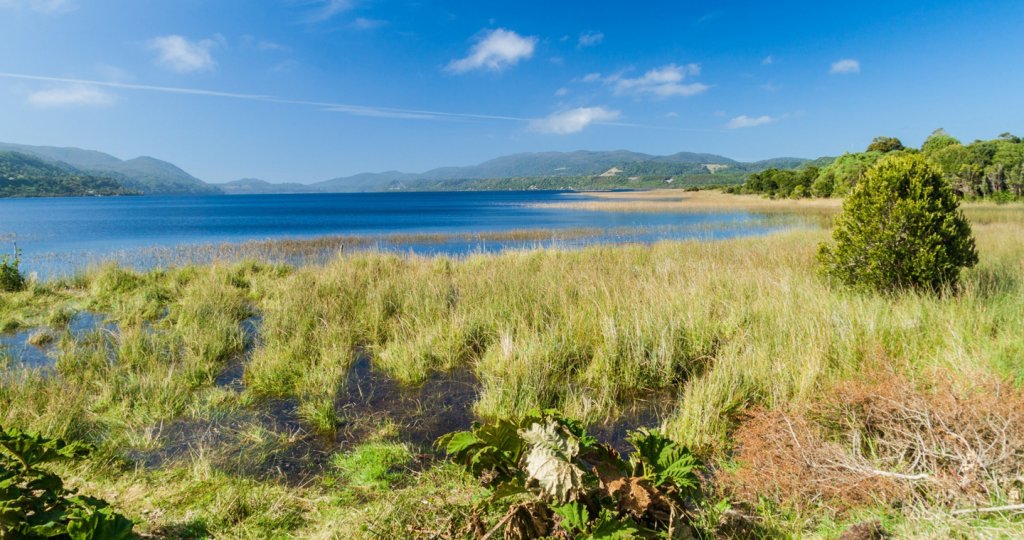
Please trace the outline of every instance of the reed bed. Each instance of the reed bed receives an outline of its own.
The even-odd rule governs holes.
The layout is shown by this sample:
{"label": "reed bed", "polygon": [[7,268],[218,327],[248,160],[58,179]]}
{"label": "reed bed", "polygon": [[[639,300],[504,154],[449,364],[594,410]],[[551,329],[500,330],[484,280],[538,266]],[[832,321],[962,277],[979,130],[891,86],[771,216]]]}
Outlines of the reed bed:
{"label": "reed bed", "polygon": [[[158,448],[170,427],[181,421],[229,425],[249,464],[273,462],[277,441],[305,440],[304,432],[329,442],[355,421],[336,405],[353,361],[361,354],[394,380],[415,386],[438,372],[468,369],[480,384],[473,407],[478,417],[517,416],[535,408],[555,407],[590,424],[621,415],[637,396],[674,395],[674,403],[659,427],[728,468],[734,432],[747,410],[801,410],[842,383],[884,369],[906,383],[923,389],[940,382],[967,395],[973,382],[994,378],[1014,385],[1024,380],[1024,339],[1024,212],[1019,206],[969,205],[982,263],[965,273],[962,288],[942,296],[920,294],[872,295],[832,287],[814,272],[816,245],[829,237],[826,229],[805,227],[763,236],[717,241],[664,241],[649,245],[597,245],[575,250],[531,249],[456,257],[425,257],[368,250],[338,251],[327,262],[299,267],[263,262],[222,262],[140,272],[109,264],[70,279],[32,283],[26,292],[0,294],[0,323],[17,328],[45,326],[57,333],[59,356],[52,370],[5,370],[0,388],[0,423],[100,445],[102,460],[68,470],[76,485],[88,485],[144,523],[143,532],[172,536],[197,531],[215,536],[386,537],[456,527],[478,489],[447,464],[436,464],[408,473],[359,480],[370,487],[352,485],[349,469],[320,473],[299,487],[219,465],[223,450],[196,447],[169,466],[149,470],[131,457]],[[364,447],[330,443],[331,464],[393,459],[403,427],[385,424],[369,426]],[[902,509],[894,529],[909,534],[967,530],[964,518],[923,519],[938,511],[926,506]],[[240,390],[223,389],[215,380],[245,350],[244,320],[262,316],[261,342],[245,365]],[[785,534],[808,534],[835,526],[827,514],[814,518],[766,506],[761,517]],[[282,434],[264,426],[233,423],[238,411],[281,406],[300,423]],[[118,324],[117,332],[101,329],[75,340],[66,331],[69,314],[81,310],[103,313]],[[1011,536],[1024,530],[1019,521],[1009,519],[984,525]],[[334,249],[344,241],[323,240],[285,250]],[[792,203],[767,201],[777,209]]]}

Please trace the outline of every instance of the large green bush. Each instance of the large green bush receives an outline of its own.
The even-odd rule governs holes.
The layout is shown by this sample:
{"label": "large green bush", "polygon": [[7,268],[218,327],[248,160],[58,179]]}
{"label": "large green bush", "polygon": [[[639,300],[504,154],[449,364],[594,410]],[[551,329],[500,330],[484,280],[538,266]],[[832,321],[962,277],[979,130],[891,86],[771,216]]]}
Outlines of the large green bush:
{"label": "large green bush", "polygon": [[917,155],[895,155],[884,158],[870,168],[844,203],[843,211],[836,221],[832,244],[823,244],[818,252],[819,260],[826,274],[848,285],[884,291],[907,289],[923,289],[937,291],[956,285],[962,268],[973,266],[978,259],[970,226],[958,207],[958,199],[938,169]]}

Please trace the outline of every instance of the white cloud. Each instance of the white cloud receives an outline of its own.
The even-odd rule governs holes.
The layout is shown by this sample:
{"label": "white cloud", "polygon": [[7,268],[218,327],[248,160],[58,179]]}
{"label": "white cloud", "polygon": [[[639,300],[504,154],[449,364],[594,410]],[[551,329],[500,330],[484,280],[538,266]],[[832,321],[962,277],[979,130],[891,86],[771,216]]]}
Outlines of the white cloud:
{"label": "white cloud", "polygon": [[40,13],[47,14],[56,14],[68,12],[73,10],[77,7],[73,0],[0,0],[0,8],[10,8],[15,9],[28,8]]}
{"label": "white cloud", "polygon": [[599,106],[597,107],[581,107],[562,111],[554,113],[545,118],[532,120],[529,124],[532,130],[544,133],[563,135],[577,133],[581,131],[591,124],[597,122],[606,122],[616,120],[620,115],[620,111],[612,110]]}
{"label": "white cloud", "polygon": [[516,64],[521,60],[528,59],[533,55],[538,39],[532,36],[522,36],[513,31],[502,29],[496,29],[486,34],[478,40],[471,49],[468,56],[450,62],[446,69],[455,73],[462,73],[477,69],[486,69],[497,71]]}
{"label": "white cloud", "polygon": [[605,37],[603,33],[590,31],[579,34],[578,45],[580,47],[586,47],[595,46],[601,43]]}
{"label": "white cloud", "polygon": [[772,65],[774,62],[774,57],[770,55],[765,57],[764,57],[761,62],[762,65]]}
{"label": "white cloud", "polygon": [[600,73],[594,72],[595,73],[590,73],[586,75],[581,80],[588,83],[600,81],[602,77]]}
{"label": "white cloud", "polygon": [[830,72],[832,74],[855,74],[860,72],[860,64],[858,60],[852,59],[842,59],[835,62],[831,65]]}
{"label": "white cloud", "polygon": [[561,87],[555,91],[554,95],[558,97],[562,97],[568,95],[569,91],[569,89],[565,87]]}
{"label": "white cloud", "polygon": [[115,100],[114,96],[95,87],[83,84],[71,84],[64,86],[54,87],[49,89],[36,91],[29,94],[27,100],[30,105],[43,108],[49,108],[69,106],[107,106],[113,104]]}
{"label": "white cloud", "polygon": [[217,40],[207,39],[193,42],[179,35],[169,35],[155,38],[150,41],[150,48],[157,52],[157,63],[166,68],[181,73],[185,73],[210,70],[215,68],[216,64],[211,51],[217,44]]}
{"label": "white cloud", "polygon": [[685,84],[683,82],[687,76],[695,76],[700,74],[700,65],[691,63],[686,65],[669,64],[646,72],[643,76],[636,78],[625,78],[618,75],[614,75],[604,79],[606,83],[614,85],[614,94],[619,95],[652,95],[656,97],[663,98],[674,96],[691,96],[707,91],[711,86],[696,82]]}
{"label": "white cloud", "polygon": [[671,111],[665,114],[665,118],[675,118],[679,117],[679,113],[674,111]]}
{"label": "white cloud", "polygon": [[740,115],[730,120],[726,126],[728,129],[735,129],[753,127],[769,124],[774,122],[778,119],[767,115],[752,117],[745,115]]}

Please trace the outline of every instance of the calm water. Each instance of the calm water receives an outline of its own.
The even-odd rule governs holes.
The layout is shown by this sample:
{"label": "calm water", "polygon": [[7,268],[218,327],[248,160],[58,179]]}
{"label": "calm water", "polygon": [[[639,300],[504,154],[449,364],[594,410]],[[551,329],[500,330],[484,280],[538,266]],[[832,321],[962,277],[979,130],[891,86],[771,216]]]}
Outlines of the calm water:
{"label": "calm water", "polygon": [[[0,199],[0,250],[9,251],[14,238],[23,250],[23,269],[45,277],[70,273],[87,265],[110,259],[141,267],[159,265],[160,260],[152,255],[153,249],[287,238],[307,238],[335,235],[381,238],[373,247],[429,254],[459,254],[543,245],[573,246],[599,242],[648,242],[668,238],[703,238],[712,239],[764,233],[777,226],[745,212],[711,213],[623,213],[535,208],[530,204],[571,200],[581,195],[556,192],[449,192],[437,193],[304,194],[280,195],[19,199]],[[384,241],[385,235],[426,233],[459,234],[529,229],[565,229],[570,228],[599,229],[606,232],[577,239],[541,242],[486,242],[467,238],[415,243]]]}

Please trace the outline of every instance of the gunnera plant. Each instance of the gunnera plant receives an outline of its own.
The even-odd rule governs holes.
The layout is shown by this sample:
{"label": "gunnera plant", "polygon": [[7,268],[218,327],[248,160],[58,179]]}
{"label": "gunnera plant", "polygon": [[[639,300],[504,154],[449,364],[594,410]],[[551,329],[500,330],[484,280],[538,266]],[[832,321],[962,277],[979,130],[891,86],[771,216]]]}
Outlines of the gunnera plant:
{"label": "gunnera plant", "polygon": [[978,259],[970,225],[960,210],[958,197],[937,168],[918,155],[894,155],[882,159],[868,170],[844,203],[842,213],[837,217],[833,233],[833,243],[819,246],[818,261],[825,275],[852,287],[886,292],[913,289],[937,292],[957,286],[962,268],[973,267]]}

